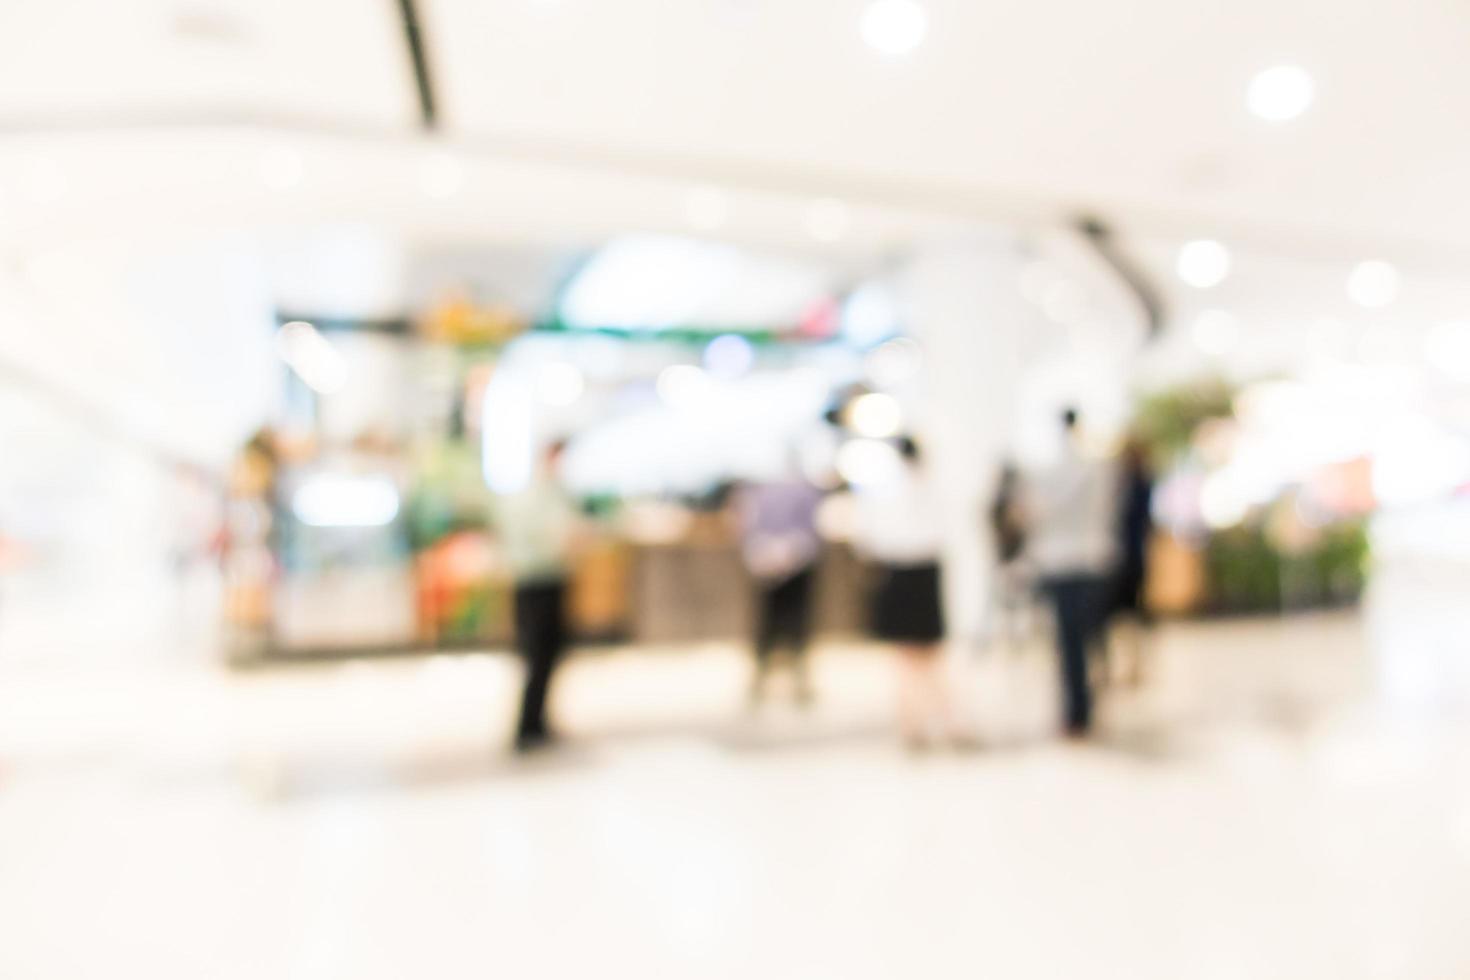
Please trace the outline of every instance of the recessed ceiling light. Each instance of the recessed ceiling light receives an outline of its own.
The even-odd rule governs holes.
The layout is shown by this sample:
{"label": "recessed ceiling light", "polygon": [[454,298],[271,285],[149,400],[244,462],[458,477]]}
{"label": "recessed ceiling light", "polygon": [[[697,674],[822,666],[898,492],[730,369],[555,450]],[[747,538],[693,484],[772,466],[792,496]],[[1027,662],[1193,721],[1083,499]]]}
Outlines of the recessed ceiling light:
{"label": "recessed ceiling light", "polygon": [[1315,93],[1315,84],[1311,75],[1304,69],[1295,65],[1279,65],[1262,71],[1253,78],[1248,89],[1247,101],[1250,111],[1259,118],[1272,122],[1284,122],[1300,116],[1312,104]]}
{"label": "recessed ceiling light", "polygon": [[875,50],[886,57],[900,57],[912,53],[923,41],[928,31],[928,16],[924,7],[916,0],[871,0],[861,17],[860,26],[862,37]]}
{"label": "recessed ceiling light", "polygon": [[831,198],[823,198],[812,201],[808,206],[804,218],[805,227],[810,236],[819,242],[830,243],[841,239],[846,233],[850,223],[850,215],[848,207],[844,202]]}
{"label": "recessed ceiling light", "polygon": [[1367,260],[1357,264],[1348,277],[1347,286],[1348,295],[1358,305],[1369,308],[1380,308],[1391,304],[1397,296],[1400,283],[1400,274],[1392,264],[1378,260]]}
{"label": "recessed ceiling light", "polygon": [[870,392],[857,397],[847,407],[847,420],[852,429],[862,436],[878,439],[888,438],[898,435],[903,425],[903,411],[898,401],[891,395],[879,392]]}
{"label": "recessed ceiling light", "polygon": [[754,363],[755,355],[753,347],[745,337],[738,334],[726,334],[715,337],[706,347],[703,354],[703,360],[706,370],[714,377],[728,379],[739,377],[749,371]]}
{"label": "recessed ceiling light", "polygon": [[1196,288],[1209,288],[1219,284],[1228,276],[1231,264],[1230,250],[1217,241],[1206,239],[1190,241],[1180,249],[1176,263],[1176,272],[1185,283]]}

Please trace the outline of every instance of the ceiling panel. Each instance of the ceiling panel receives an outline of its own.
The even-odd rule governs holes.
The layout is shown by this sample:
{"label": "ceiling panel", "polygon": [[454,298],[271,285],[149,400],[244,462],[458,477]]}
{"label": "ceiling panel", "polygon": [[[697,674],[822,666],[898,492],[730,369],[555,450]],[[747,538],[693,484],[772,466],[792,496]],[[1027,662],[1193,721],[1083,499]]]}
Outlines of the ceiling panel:
{"label": "ceiling panel", "polygon": [[58,126],[186,118],[312,121],[328,124],[406,126],[416,118],[413,86],[395,4],[387,0],[9,0],[0,6],[0,124]]}
{"label": "ceiling panel", "polygon": [[[617,4],[581,0],[426,0],[446,115],[453,131],[725,174],[731,178],[863,179],[992,211],[1095,205],[1131,212],[1464,244],[1470,237],[1470,197],[1459,188],[1470,158],[1470,69],[1470,6],[1438,0],[1411,0],[1389,6],[1369,0],[1243,0],[1228,4],[1183,4],[1170,0],[1083,3],[1070,0],[928,0],[930,36],[911,58],[886,61],[864,46],[857,27],[864,0],[622,0]],[[1317,77],[1318,100],[1306,116],[1289,125],[1266,124],[1246,112],[1244,93],[1254,72],[1280,62],[1299,62]]]}

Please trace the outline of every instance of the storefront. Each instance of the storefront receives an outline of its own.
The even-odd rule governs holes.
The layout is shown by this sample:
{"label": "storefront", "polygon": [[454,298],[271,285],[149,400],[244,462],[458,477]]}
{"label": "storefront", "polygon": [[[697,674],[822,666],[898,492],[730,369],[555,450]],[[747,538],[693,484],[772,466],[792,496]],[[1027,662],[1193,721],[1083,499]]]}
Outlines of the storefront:
{"label": "storefront", "polygon": [[[563,480],[583,507],[593,534],[573,568],[570,615],[580,640],[665,641],[744,636],[749,632],[750,596],[726,499],[733,484],[779,473],[796,460],[811,480],[838,484],[838,448],[851,433],[842,407],[856,396],[903,387],[917,369],[917,349],[900,339],[897,306],[875,301],[875,285],[854,289],[838,270],[685,240],[633,237],[584,255],[426,255],[410,266],[415,309],[398,318],[330,318],[295,309],[278,311],[276,336],[284,393],[281,416],[242,449],[231,479],[225,606],[237,658],[505,645],[511,638],[509,573],[496,542],[493,498],[523,486],[538,446],[566,440]],[[824,558],[818,629],[858,629],[861,567],[844,544],[833,543]],[[895,392],[858,423],[878,436],[897,434],[902,408]]]}

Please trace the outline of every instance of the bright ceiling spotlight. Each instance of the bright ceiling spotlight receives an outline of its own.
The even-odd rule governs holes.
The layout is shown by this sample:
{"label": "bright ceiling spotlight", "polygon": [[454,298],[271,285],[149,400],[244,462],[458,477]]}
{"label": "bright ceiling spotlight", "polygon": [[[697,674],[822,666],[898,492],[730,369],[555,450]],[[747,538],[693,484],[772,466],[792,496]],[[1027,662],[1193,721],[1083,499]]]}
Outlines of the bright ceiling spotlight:
{"label": "bright ceiling spotlight", "polygon": [[896,436],[902,429],[903,413],[898,401],[889,394],[874,392],[864,394],[854,399],[848,408],[847,415],[848,422],[852,429],[860,435],[872,439],[882,439]]}
{"label": "bright ceiling spotlight", "polygon": [[881,485],[895,479],[902,471],[902,460],[896,448],[888,442],[864,438],[850,440],[842,445],[836,455],[836,468],[841,477],[850,484],[860,487]]}
{"label": "bright ceiling spotlight", "polygon": [[1253,78],[1247,91],[1247,103],[1251,112],[1259,118],[1271,122],[1284,122],[1296,118],[1309,108],[1315,97],[1315,84],[1311,75],[1304,69],[1295,65],[1279,65],[1262,71]]}
{"label": "bright ceiling spotlight", "polygon": [[1379,260],[1367,260],[1357,264],[1350,273],[1347,283],[1348,296],[1358,305],[1368,308],[1382,308],[1392,303],[1398,294],[1401,278],[1397,269],[1389,263]]}
{"label": "bright ceiling spotlight", "polygon": [[881,55],[891,59],[909,55],[921,45],[928,32],[928,15],[923,5],[916,0],[872,0],[862,14],[860,25],[861,34],[866,43]]}
{"label": "bright ceiling spotlight", "polygon": [[704,365],[709,374],[719,379],[733,379],[747,373],[753,365],[755,357],[754,349],[748,339],[738,334],[723,334],[712,339],[706,347],[703,354]]}
{"label": "bright ceiling spotlight", "polygon": [[1231,256],[1229,250],[1217,240],[1201,239],[1188,242],[1180,249],[1176,263],[1176,272],[1185,283],[1196,288],[1210,288],[1220,283],[1228,276],[1231,266]]}

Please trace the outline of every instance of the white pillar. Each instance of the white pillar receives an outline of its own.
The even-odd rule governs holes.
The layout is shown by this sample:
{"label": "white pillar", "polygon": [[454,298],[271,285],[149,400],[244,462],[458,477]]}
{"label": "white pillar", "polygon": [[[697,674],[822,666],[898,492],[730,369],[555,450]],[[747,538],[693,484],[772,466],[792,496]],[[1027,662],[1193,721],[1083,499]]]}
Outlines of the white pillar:
{"label": "white pillar", "polygon": [[1019,286],[1022,258],[1015,237],[999,231],[979,233],[964,240],[923,246],[910,260],[901,277],[910,332],[924,349],[923,390],[919,427],[928,444],[930,469],[940,490],[946,531],[945,602],[952,637],[977,640],[984,630],[993,557],[986,511],[1014,424],[1017,385],[1025,362],[1024,332],[1036,326],[1037,312],[1023,300]]}

